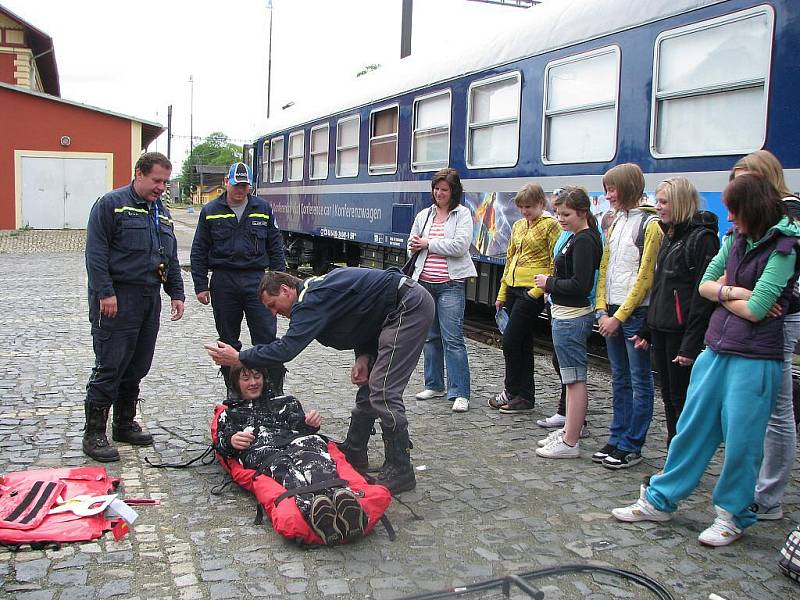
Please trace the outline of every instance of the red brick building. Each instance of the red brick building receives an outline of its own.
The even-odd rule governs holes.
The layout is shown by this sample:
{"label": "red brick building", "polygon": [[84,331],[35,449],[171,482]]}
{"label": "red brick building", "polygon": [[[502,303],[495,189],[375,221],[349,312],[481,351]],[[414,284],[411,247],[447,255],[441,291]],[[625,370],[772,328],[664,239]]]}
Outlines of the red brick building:
{"label": "red brick building", "polygon": [[44,229],[84,228],[92,203],[102,194],[131,180],[134,163],[140,154],[165,129],[159,124],[62,99],[52,39],[0,5],[0,229],[14,229],[25,226]]}

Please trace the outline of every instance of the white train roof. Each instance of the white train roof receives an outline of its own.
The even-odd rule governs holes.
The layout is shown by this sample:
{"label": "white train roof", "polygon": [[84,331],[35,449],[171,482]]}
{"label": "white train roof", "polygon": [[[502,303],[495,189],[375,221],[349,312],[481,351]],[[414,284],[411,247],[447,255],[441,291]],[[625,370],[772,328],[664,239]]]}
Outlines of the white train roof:
{"label": "white train roof", "polygon": [[632,27],[707,6],[721,3],[727,0],[559,0],[549,2],[520,12],[520,18],[513,26],[490,33],[478,40],[461,37],[434,54],[415,54],[360,77],[351,79],[335,94],[315,95],[311,104],[304,106],[300,103],[289,113],[281,113],[266,122],[267,132],[275,132],[318,121],[325,117],[421,88],[442,84],[457,77],[590,40]]}

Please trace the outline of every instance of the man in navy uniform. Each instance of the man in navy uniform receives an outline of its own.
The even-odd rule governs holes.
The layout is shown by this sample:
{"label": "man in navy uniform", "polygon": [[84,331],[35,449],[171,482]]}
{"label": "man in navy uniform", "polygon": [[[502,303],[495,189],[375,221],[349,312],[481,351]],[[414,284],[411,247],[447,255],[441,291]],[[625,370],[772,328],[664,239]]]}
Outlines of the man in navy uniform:
{"label": "man in navy uniform", "polygon": [[[226,192],[202,207],[191,250],[191,270],[197,300],[205,305],[211,303],[219,340],[239,350],[242,346],[240,339],[242,319],[246,317],[252,344],[268,344],[276,338],[276,319],[259,300],[259,284],[266,269],[282,271],[286,268],[281,234],[275,223],[271,205],[261,198],[250,194],[252,181],[250,168],[241,161],[232,165],[225,180]],[[229,367],[223,367],[222,371],[228,390],[232,389],[229,379]],[[273,377],[275,381],[282,379],[283,367],[277,366]],[[209,286],[209,269],[212,273]]]}
{"label": "man in navy uniform", "polygon": [[83,439],[83,453],[99,462],[119,461],[119,453],[108,441],[106,431],[109,410],[113,406],[112,438],[116,441],[139,445],[150,445],[154,439],[135,420],[140,381],[150,370],[159,328],[161,304],[160,287],[171,297],[171,320],[176,321],[182,317],[184,309],[184,290],[177,254],[177,245],[170,213],[160,199],[170,177],[172,165],[165,155],[154,152],[143,154],[136,163],[134,181],[129,185],[107,193],[95,203],[88,219],[85,255],[88,278],[89,316],[96,360],[88,384],[85,404],[86,424]]}
{"label": "man in navy uniform", "polygon": [[351,373],[351,380],[358,388],[347,437],[340,446],[352,465],[363,472],[368,468],[367,445],[376,418],[380,418],[386,456],[386,461],[378,476],[378,481],[395,493],[413,489],[416,483],[410,459],[410,441],[402,396],[410,376],[416,366],[434,315],[434,300],[424,288],[395,269],[382,270],[355,268],[340,268],[320,277],[313,277],[304,281],[285,273],[267,272],[260,285],[260,299],[270,311],[290,318],[289,329],[283,337],[269,344],[262,344],[241,352],[224,343],[206,345],[209,354],[217,364],[231,366],[241,363],[250,368],[280,365],[293,359],[315,339],[323,345],[342,350],[353,349],[356,357]]}

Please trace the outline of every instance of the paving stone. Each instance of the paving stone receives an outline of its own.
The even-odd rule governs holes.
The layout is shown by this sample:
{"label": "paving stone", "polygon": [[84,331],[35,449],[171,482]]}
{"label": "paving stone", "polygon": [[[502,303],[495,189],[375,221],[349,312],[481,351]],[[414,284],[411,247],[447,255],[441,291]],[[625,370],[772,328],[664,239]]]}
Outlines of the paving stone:
{"label": "paving stone", "polygon": [[70,587],[62,591],[59,596],[59,600],[92,600],[95,596],[96,589],[92,586],[79,585],[79,586]]}
{"label": "paving stone", "polygon": [[15,570],[15,579],[20,582],[29,582],[36,581],[45,577],[52,561],[48,559],[38,559],[22,562],[17,562]]}

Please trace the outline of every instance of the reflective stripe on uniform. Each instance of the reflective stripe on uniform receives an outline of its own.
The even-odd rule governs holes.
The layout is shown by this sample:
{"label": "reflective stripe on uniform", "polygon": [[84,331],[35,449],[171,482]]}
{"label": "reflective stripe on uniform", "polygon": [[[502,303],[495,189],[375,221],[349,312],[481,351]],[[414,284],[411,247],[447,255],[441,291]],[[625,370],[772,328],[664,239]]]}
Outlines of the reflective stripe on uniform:
{"label": "reflective stripe on uniform", "polygon": [[260,213],[252,213],[246,216],[251,217],[258,217],[268,219],[270,218],[268,214]]}
{"label": "reflective stripe on uniform", "polygon": [[233,213],[226,213],[222,214],[206,215],[206,220],[209,220],[223,218],[234,218],[237,216]]}
{"label": "reflective stripe on uniform", "polygon": [[159,215],[159,219],[164,221],[169,224],[173,224],[173,220],[163,215]]}
{"label": "reflective stripe on uniform", "polygon": [[115,208],[114,211],[116,213],[121,213],[126,211],[130,211],[142,213],[146,214],[150,211],[147,210],[134,207],[126,206],[122,206],[124,207]]}
{"label": "reflective stripe on uniform", "polygon": [[321,276],[317,276],[306,279],[303,283],[303,288],[298,297],[298,303],[302,301],[306,292],[307,292],[309,287],[312,282],[320,281],[325,278],[325,274]]}

